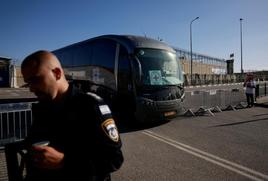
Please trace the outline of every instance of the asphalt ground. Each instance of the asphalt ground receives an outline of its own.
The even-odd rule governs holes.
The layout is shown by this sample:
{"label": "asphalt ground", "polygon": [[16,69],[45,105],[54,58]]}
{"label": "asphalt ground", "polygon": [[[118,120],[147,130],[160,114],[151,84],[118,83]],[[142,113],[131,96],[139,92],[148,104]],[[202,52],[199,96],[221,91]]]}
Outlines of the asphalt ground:
{"label": "asphalt ground", "polygon": [[[268,120],[267,97],[262,97],[256,104],[264,107],[255,107],[248,109],[242,109],[235,111],[225,111],[221,113],[216,113],[215,116],[184,117],[179,117],[169,122],[158,124],[149,128],[124,128],[123,133],[121,135],[123,142],[123,149],[125,157],[125,161],[123,166],[119,171],[112,174],[113,180],[147,181],[156,180],[248,180],[268,180],[268,140]],[[0,104],[5,100],[16,100],[35,97],[26,89],[0,89]],[[0,180],[4,181],[6,177],[5,162],[4,155],[0,150]]]}
{"label": "asphalt ground", "polygon": [[[123,166],[120,170],[112,174],[112,181],[171,181],[180,180],[185,181],[196,180],[201,181],[234,180],[238,181],[253,180],[268,180],[268,140],[268,109],[261,106],[233,111],[225,111],[220,113],[216,113],[215,116],[179,117],[167,122],[157,124],[144,127],[127,127],[120,129],[123,143],[123,151],[125,159]],[[3,152],[0,152],[0,181],[6,181],[5,158]]]}
{"label": "asphalt ground", "polygon": [[218,181],[234,180],[238,181],[253,180],[268,180],[268,109],[261,107],[254,107],[252,108],[242,109],[234,111],[225,111],[220,113],[216,113],[215,116],[179,117],[169,122],[149,128],[133,131],[124,131],[121,135],[123,142],[123,149],[125,160],[124,164],[120,170],[112,174],[113,181],[129,180],[127,181],[176,181],[174,180],[191,181],[195,180],[202,181]]}

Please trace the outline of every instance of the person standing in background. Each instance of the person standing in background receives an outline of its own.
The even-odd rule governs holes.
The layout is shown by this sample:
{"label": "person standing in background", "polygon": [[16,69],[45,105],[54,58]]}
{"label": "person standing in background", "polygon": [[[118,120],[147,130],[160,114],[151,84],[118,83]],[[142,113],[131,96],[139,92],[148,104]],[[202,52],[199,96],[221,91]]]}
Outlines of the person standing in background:
{"label": "person standing in background", "polygon": [[248,73],[246,77],[246,79],[244,83],[244,87],[247,89],[245,90],[247,101],[247,107],[249,108],[253,106],[254,104],[254,97],[256,85],[256,81],[255,83],[253,75],[252,73]]}

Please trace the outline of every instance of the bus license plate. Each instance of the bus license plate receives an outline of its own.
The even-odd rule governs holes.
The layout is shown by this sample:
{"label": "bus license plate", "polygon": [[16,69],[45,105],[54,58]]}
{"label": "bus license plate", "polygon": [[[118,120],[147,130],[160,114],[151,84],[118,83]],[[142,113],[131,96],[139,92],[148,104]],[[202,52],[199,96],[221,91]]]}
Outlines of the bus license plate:
{"label": "bus license plate", "polygon": [[177,113],[174,111],[168,111],[170,112],[165,112],[164,115],[165,117],[172,116],[173,116]]}

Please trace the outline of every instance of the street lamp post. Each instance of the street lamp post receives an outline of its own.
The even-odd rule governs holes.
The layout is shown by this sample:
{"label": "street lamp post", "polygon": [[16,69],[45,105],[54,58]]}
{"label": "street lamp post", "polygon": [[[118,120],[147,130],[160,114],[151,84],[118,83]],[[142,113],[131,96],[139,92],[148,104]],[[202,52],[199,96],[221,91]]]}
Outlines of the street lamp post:
{"label": "street lamp post", "polygon": [[193,71],[193,67],[192,52],[192,23],[196,20],[200,18],[198,17],[197,17],[191,21],[190,24],[190,59],[191,57],[190,63],[190,67],[191,67],[190,71],[191,85],[193,84],[193,79],[192,75]]}
{"label": "street lamp post", "polygon": [[243,74],[244,73],[243,68],[243,60],[242,47],[242,20],[244,19],[240,18],[240,39],[241,53],[241,74]]}

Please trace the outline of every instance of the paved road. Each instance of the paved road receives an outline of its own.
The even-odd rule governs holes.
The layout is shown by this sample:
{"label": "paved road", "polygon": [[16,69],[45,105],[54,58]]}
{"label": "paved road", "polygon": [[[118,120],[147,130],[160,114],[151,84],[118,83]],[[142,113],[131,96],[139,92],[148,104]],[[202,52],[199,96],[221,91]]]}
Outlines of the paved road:
{"label": "paved road", "polygon": [[[268,140],[268,113],[267,108],[256,107],[251,109],[244,109],[236,111],[228,111],[220,113],[216,113],[215,117],[210,116],[194,117],[179,117],[165,124],[146,129],[121,133],[124,144],[123,149],[125,157],[125,162],[122,169],[112,175],[114,181],[128,180],[129,181],[161,181],[165,180],[169,181],[178,180],[214,180],[268,180]],[[8,91],[15,98],[22,94],[32,96],[28,94],[27,89],[19,89],[13,92],[8,89],[0,89],[0,100],[2,94],[6,100]],[[0,181],[3,168],[3,155],[0,153]]]}
{"label": "paved road", "polygon": [[[125,158],[124,164],[120,170],[112,174],[113,181],[120,181],[124,180],[131,181],[178,181],[176,180],[191,181],[195,180],[202,181],[218,181],[234,180],[238,181],[253,180],[268,180],[268,140],[268,113],[267,108],[257,107],[249,109],[243,109],[235,111],[227,111],[215,114],[215,117],[210,116],[190,117],[179,117],[169,122],[153,127],[144,129],[132,130],[126,127],[121,135],[123,142],[123,150]],[[4,155],[0,152],[0,181],[5,180]]]}
{"label": "paved road", "polygon": [[210,116],[196,117],[180,117],[160,126],[142,130],[122,133],[123,147],[125,158],[125,162],[122,169],[112,175],[114,181],[126,180],[131,181],[173,181],[177,180],[190,181],[196,180],[201,181],[234,180],[238,181],[253,180],[268,180],[268,140],[268,113],[267,108],[256,107],[249,109],[243,109],[235,111],[226,111],[221,113],[217,113],[214,117]]}

